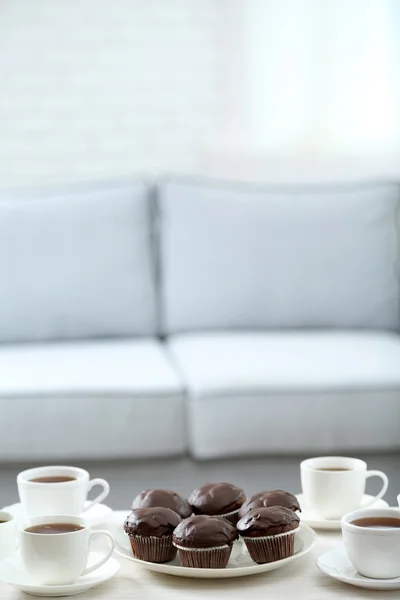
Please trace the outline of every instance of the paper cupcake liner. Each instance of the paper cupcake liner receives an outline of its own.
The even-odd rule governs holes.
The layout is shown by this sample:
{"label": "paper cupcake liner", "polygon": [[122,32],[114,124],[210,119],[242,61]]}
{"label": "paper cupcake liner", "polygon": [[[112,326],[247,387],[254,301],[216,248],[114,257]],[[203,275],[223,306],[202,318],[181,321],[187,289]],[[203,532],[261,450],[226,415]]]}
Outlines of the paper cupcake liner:
{"label": "paper cupcake liner", "polygon": [[288,532],[283,533],[272,536],[267,536],[255,538],[243,536],[242,538],[245,542],[247,549],[252,560],[257,563],[267,563],[283,559],[293,555],[294,551],[294,542],[296,529]]}
{"label": "paper cupcake liner", "polygon": [[172,543],[172,536],[165,536],[161,537],[151,536],[144,536],[136,535],[134,536],[130,536],[130,542],[133,554],[137,558],[149,562],[161,563],[168,562],[174,559],[177,553],[176,549]]}
{"label": "paper cupcake liner", "polygon": [[178,550],[181,563],[183,567],[202,568],[225,568],[228,564],[232,549],[232,545],[226,545],[218,547],[208,548],[188,548],[173,544]]}
{"label": "paper cupcake liner", "polygon": [[239,519],[238,517],[239,511],[239,509],[236,510],[229,513],[219,515],[215,515],[215,516],[219,516],[224,518],[229,521],[229,522],[235,526],[236,526]]}

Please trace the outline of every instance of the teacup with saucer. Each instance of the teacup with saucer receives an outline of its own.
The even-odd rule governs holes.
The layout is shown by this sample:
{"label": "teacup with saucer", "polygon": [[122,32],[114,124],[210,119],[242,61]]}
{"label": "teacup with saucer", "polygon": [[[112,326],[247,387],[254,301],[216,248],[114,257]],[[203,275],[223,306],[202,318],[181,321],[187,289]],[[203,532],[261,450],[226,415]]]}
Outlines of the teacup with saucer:
{"label": "teacup with saucer", "polygon": [[[50,465],[28,469],[18,474],[17,481],[20,502],[4,508],[19,519],[49,514],[67,514],[84,516],[92,526],[98,526],[105,522],[112,512],[111,508],[102,503],[109,493],[109,483],[103,479],[90,479],[89,472],[79,467]],[[90,501],[87,497],[90,490],[97,486],[102,487],[101,491],[96,498]]]}
{"label": "teacup with saucer", "polygon": [[347,513],[341,520],[344,545],[328,552],[319,557],[316,562],[319,569],[326,574],[338,580],[351,585],[368,589],[391,590],[400,589],[400,508],[368,508]]}
{"label": "teacup with saucer", "polygon": [[[85,519],[72,515],[50,515],[30,519],[18,525],[18,551],[0,563],[0,580],[13,585],[30,594],[45,596],[73,595],[87,590],[109,579],[119,571],[119,563],[111,557],[114,548],[114,540],[112,534],[107,531],[93,530]],[[92,539],[100,537],[107,539],[108,547],[91,551]]]}
{"label": "teacup with saucer", "polygon": [[[301,519],[313,528],[339,530],[341,526],[341,517],[349,511],[367,507],[382,508],[389,506],[382,498],[387,491],[388,481],[386,474],[380,471],[369,471],[365,462],[357,458],[334,456],[310,458],[300,464],[302,488],[303,493],[296,495],[302,508]],[[365,494],[366,479],[375,476],[380,477],[383,482],[382,488],[376,496]]]}

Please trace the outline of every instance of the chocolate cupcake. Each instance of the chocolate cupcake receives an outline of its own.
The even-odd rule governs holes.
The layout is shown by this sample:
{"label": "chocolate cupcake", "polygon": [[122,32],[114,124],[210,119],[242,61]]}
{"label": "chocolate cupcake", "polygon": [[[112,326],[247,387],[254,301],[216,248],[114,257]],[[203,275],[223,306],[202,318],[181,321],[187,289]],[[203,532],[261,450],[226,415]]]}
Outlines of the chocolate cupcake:
{"label": "chocolate cupcake", "polygon": [[251,510],[255,508],[258,508],[274,506],[279,506],[287,508],[295,512],[301,512],[301,508],[297,499],[294,495],[283,490],[274,490],[272,491],[264,491],[256,493],[246,500],[246,502],[240,507],[239,514],[239,519],[240,519]]}
{"label": "chocolate cupcake", "polygon": [[169,508],[159,507],[151,507],[134,509],[127,518],[124,524],[124,529],[129,537],[133,555],[137,558],[146,561],[159,563],[168,562],[174,559],[177,552],[172,543],[172,533],[181,521],[180,516]]}
{"label": "chocolate cupcake", "polygon": [[292,510],[284,507],[276,506],[260,508],[252,509],[238,522],[237,527],[239,534],[244,540],[250,556],[252,560],[258,563],[267,563],[289,557],[294,553],[294,542],[295,532],[299,525],[299,516]]}
{"label": "chocolate cupcake", "polygon": [[145,490],[135,497],[132,505],[132,509],[142,508],[159,507],[169,508],[179,515],[182,519],[187,518],[192,515],[192,510],[188,502],[184,497],[173,491],[162,489],[148,489],[150,490]]}
{"label": "chocolate cupcake", "polygon": [[196,515],[184,520],[177,526],[173,533],[173,544],[178,549],[181,562],[184,567],[205,568],[225,568],[228,563],[234,541],[239,537],[236,528],[228,521],[221,517],[215,517],[204,515]]}
{"label": "chocolate cupcake", "polygon": [[239,510],[242,505],[245,501],[246,497],[243,490],[229,483],[210,483],[202,486],[193,491],[189,498],[189,503],[194,513],[204,515],[224,517],[234,525],[237,523]]}

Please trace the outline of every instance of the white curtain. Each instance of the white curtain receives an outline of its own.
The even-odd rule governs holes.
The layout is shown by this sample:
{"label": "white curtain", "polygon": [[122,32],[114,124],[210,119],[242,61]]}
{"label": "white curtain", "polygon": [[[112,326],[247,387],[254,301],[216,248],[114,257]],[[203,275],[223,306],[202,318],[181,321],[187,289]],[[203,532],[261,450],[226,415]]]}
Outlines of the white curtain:
{"label": "white curtain", "polygon": [[267,153],[315,153],[352,156],[397,156],[400,148],[400,0],[242,0],[240,7],[243,38],[243,73],[241,138],[246,146]]}

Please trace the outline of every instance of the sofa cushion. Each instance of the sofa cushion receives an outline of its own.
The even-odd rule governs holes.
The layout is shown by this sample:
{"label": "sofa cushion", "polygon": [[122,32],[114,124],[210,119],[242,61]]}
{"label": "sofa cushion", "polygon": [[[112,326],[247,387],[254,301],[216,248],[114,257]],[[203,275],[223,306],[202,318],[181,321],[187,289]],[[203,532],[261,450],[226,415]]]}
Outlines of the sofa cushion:
{"label": "sofa cushion", "polygon": [[15,342],[113,336],[150,335],[157,330],[151,217],[148,191],[144,184],[122,181],[98,184],[79,184],[28,193],[1,193],[0,198],[0,277],[3,291],[0,295],[0,342]]}
{"label": "sofa cushion", "polygon": [[7,418],[0,419],[0,453],[9,460],[32,459],[55,460],[65,458],[108,458],[125,457],[132,458],[181,454],[186,448],[184,428],[184,393],[181,381],[160,343],[152,340],[57,344],[1,347],[0,352],[0,413]]}
{"label": "sofa cushion", "polygon": [[207,329],[308,328],[398,328],[400,308],[398,262],[399,243],[396,217],[399,204],[399,187],[394,184],[355,184],[324,186],[273,186],[227,185],[172,179],[164,182],[160,189],[160,205],[162,216],[163,304],[165,333],[174,333]]}
{"label": "sofa cushion", "polygon": [[245,454],[271,453],[355,451],[400,448],[400,336],[388,333],[322,332],[288,333],[242,333],[190,334],[171,337],[168,343],[171,353],[185,380],[189,395],[189,420],[190,448],[195,457],[206,458]]}

